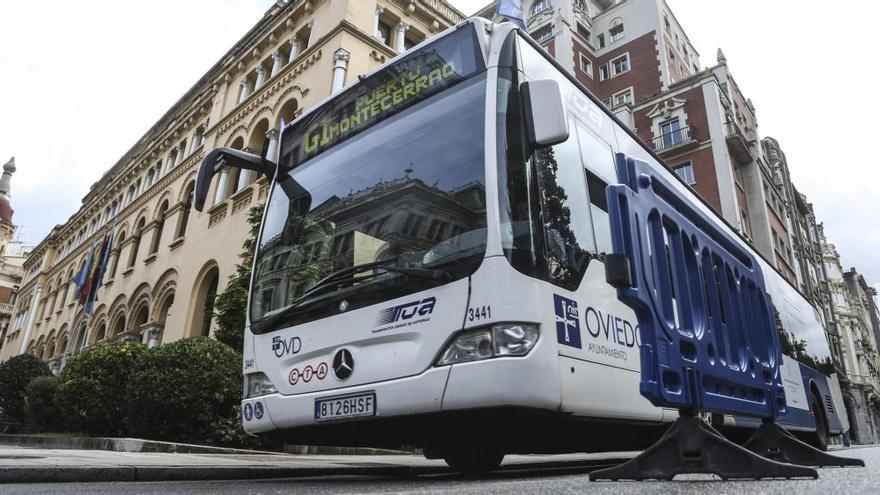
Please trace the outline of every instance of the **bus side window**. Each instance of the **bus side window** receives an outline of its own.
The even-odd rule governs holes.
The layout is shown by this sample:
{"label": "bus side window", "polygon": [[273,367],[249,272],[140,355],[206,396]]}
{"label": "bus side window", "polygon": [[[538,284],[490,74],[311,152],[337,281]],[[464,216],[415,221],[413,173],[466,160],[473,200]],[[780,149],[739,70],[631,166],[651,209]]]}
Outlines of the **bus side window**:
{"label": "bus side window", "polygon": [[574,288],[578,286],[589,259],[589,253],[595,252],[596,247],[588,210],[582,206],[588,204],[588,195],[580,161],[577,136],[573,133],[568,140],[551,148],[536,151],[534,156],[540,187],[545,218],[543,218],[549,275],[551,279],[563,287]]}
{"label": "bus side window", "polygon": [[598,253],[611,253],[612,249],[609,217],[607,199],[605,191],[608,184],[601,179],[588,169],[585,170],[587,179],[590,204],[590,211]]}
{"label": "bus side window", "polygon": [[605,142],[585,125],[579,121],[575,120],[577,132],[581,147],[581,156],[584,167],[590,170],[596,176],[607,184],[612,183],[617,183],[617,177],[614,156],[610,145]]}
{"label": "bus side window", "polygon": [[610,146],[600,139],[582,123],[575,119],[575,127],[579,136],[581,157],[587,182],[591,217],[597,253],[612,253],[610,227],[607,201],[605,190],[610,181],[617,182],[614,166],[614,157]]}

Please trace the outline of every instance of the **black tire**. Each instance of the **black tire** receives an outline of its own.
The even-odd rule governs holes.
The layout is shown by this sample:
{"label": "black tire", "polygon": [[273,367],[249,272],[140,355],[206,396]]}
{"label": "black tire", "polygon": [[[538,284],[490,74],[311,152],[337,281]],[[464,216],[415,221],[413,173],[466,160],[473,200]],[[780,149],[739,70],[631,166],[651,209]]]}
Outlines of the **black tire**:
{"label": "black tire", "polygon": [[486,475],[499,467],[505,457],[504,453],[492,451],[487,451],[475,449],[467,452],[461,452],[444,456],[444,460],[448,466],[459,473],[469,477]]}
{"label": "black tire", "polygon": [[816,431],[810,437],[808,443],[820,450],[827,451],[829,440],[829,434],[825,410],[821,402],[814,391],[811,395],[811,405],[816,425]]}

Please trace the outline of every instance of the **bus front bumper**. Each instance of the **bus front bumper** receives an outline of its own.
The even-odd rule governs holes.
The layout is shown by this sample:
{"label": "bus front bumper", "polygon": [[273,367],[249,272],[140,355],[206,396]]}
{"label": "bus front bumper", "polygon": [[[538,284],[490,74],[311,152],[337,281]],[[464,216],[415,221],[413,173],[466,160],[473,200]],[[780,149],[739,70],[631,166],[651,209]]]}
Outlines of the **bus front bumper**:
{"label": "bus front bumper", "polygon": [[[297,430],[301,429],[328,430],[331,424],[348,423],[366,424],[372,421],[456,411],[503,407],[510,408],[522,407],[538,410],[559,411],[561,396],[557,361],[537,358],[541,354],[532,352],[529,356],[514,358],[500,358],[431,368],[418,375],[379,382],[297,395],[274,394],[242,400],[243,428],[249,433],[256,434],[279,430]],[[375,416],[326,421],[315,420],[316,400],[375,393]]]}

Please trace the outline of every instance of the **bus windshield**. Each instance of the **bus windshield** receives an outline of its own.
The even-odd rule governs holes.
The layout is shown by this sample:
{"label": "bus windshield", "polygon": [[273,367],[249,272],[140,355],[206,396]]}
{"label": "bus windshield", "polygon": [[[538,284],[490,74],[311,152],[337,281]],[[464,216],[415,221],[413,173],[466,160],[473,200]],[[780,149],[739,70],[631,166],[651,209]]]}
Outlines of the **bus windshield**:
{"label": "bus windshield", "polygon": [[283,312],[285,324],[295,324],[334,314],[342,309],[352,309],[411,293],[466,276],[474,271],[484,255],[486,238],[484,141],[486,85],[484,72],[430,97],[295,166],[278,179],[269,198],[255,265],[250,316],[255,333],[274,330],[259,323]]}

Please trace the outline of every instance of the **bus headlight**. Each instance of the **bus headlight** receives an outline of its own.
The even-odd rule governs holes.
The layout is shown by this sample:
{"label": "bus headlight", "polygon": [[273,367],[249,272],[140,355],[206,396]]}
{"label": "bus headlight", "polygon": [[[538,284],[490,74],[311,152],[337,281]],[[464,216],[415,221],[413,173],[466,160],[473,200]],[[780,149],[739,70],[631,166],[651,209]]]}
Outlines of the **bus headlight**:
{"label": "bus headlight", "polygon": [[538,341],[539,333],[538,326],[534,324],[516,323],[501,323],[488,327],[469,330],[463,332],[458,335],[447,345],[436,364],[440,366],[507,356],[522,356],[527,354]]}
{"label": "bus headlight", "polygon": [[245,393],[245,398],[251,398],[276,393],[277,389],[268,377],[262,372],[257,372],[245,375],[246,384]]}

